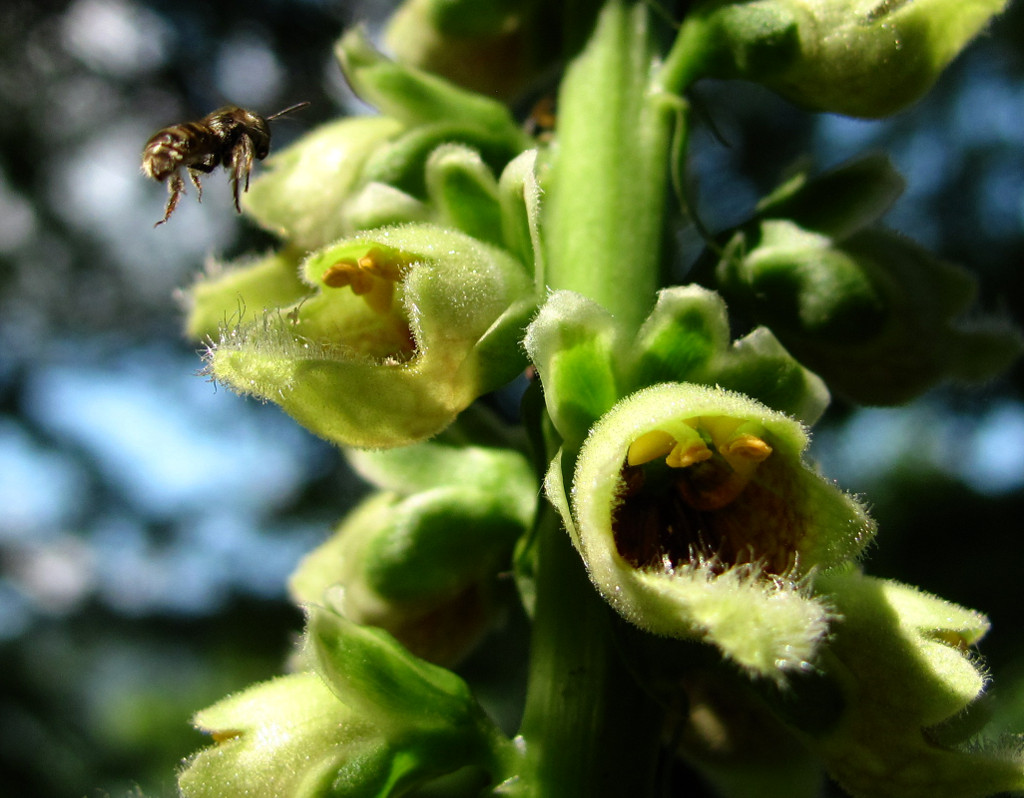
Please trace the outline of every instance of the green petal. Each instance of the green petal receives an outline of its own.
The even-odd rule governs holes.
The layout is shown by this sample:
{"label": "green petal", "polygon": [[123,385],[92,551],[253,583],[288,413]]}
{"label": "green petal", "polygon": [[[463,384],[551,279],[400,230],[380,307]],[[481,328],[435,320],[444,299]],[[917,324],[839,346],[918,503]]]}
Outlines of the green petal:
{"label": "green petal", "polygon": [[339,796],[364,796],[385,795],[392,765],[389,748],[379,729],[339,700],[315,673],[300,673],[257,684],[196,714],[195,726],[214,735],[217,743],[192,757],[179,777],[179,785],[185,798],[222,798],[228,794],[261,798]]}
{"label": "green petal", "polygon": [[206,273],[182,294],[187,308],[186,333],[192,339],[218,339],[223,331],[260,316],[264,311],[289,306],[310,293],[310,288],[299,277],[298,266],[302,256],[299,251],[288,249],[265,257],[226,264],[215,262],[208,266]]}

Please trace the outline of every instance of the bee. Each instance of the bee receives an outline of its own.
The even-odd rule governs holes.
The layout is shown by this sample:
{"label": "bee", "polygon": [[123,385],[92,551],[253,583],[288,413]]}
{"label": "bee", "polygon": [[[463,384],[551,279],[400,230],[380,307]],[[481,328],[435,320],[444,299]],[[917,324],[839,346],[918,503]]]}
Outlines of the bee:
{"label": "bee", "polygon": [[161,182],[167,180],[170,194],[163,218],[153,226],[166,222],[172,214],[185,187],[179,170],[184,167],[196,188],[199,202],[202,191],[198,173],[210,173],[220,165],[230,170],[230,178],[236,211],[240,212],[239,193],[248,189],[253,160],[263,160],[269,153],[270,143],[269,121],[307,106],[309,102],[301,102],[265,118],[249,110],[229,105],[218,109],[197,121],[178,124],[160,130],[151,137],[144,147],[141,167],[144,175]]}

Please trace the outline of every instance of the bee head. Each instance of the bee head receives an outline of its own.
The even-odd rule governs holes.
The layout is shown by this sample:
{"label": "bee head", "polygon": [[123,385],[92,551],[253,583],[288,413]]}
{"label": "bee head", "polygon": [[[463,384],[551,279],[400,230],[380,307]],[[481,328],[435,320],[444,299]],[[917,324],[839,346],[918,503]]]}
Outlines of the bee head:
{"label": "bee head", "polygon": [[270,131],[268,122],[265,118],[251,111],[238,108],[236,118],[241,126],[241,131],[244,135],[248,135],[252,141],[255,159],[262,160],[268,155],[270,147]]}

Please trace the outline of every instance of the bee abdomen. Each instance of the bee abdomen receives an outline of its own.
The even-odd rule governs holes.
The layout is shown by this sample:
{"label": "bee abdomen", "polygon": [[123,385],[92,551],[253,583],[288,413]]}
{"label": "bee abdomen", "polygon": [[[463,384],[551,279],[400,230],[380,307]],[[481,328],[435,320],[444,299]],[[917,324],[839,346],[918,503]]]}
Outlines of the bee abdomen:
{"label": "bee abdomen", "polygon": [[145,175],[159,181],[164,180],[182,166],[189,166],[198,153],[202,152],[210,134],[206,126],[192,122],[172,126],[159,131],[153,135],[144,147],[142,165],[142,170]]}

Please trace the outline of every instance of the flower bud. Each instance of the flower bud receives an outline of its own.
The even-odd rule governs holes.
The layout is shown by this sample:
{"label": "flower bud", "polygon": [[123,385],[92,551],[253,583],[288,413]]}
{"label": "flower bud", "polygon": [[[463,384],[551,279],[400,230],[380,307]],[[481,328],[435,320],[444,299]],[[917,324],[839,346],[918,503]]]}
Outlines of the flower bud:
{"label": "flower bud", "polygon": [[457,84],[490,96],[511,99],[521,93],[542,64],[540,36],[531,36],[531,23],[537,12],[536,4],[521,0],[406,0],[390,18],[386,34],[387,45],[400,61],[443,76]]}
{"label": "flower bud", "polygon": [[[359,191],[366,191],[365,167],[370,156],[399,137],[406,127],[392,117],[375,116],[345,118],[318,127],[267,159],[266,169],[252,184],[244,199],[245,210],[264,228],[282,237],[299,250],[310,251],[358,230],[351,206],[359,204]],[[378,217],[384,224],[411,220],[416,214],[415,203],[381,203],[378,196]]]}
{"label": "flower bud", "polygon": [[[349,82],[363,98],[383,112],[382,116],[345,118],[320,126],[268,160],[268,169],[252,186],[245,199],[246,210],[265,228],[285,238],[293,248],[310,251],[366,228],[429,220],[459,225],[472,201],[481,198],[480,187],[502,171],[507,163],[532,144],[502,103],[455,86],[435,76],[389,60],[374,49],[359,28],[340,39],[336,49]],[[432,193],[444,201],[439,209],[431,207],[428,195],[428,162],[433,152],[445,145],[460,145],[471,153],[455,159],[458,165],[478,178],[464,187],[469,197],[459,197],[451,179],[454,169],[450,151],[435,170]],[[500,242],[500,223],[486,229],[485,240]],[[480,220],[475,218],[465,231],[480,236]],[[447,216],[456,207],[464,212],[452,221]]]}
{"label": "flower bud", "polygon": [[361,28],[354,28],[340,39],[335,50],[344,72],[353,89],[361,98],[387,115],[410,127],[442,123],[456,126],[464,132],[475,132],[481,139],[491,141],[491,146],[477,149],[492,149],[506,154],[506,161],[532,146],[532,142],[514,121],[508,108],[500,101],[459,87],[436,75],[390,60],[374,49]]}
{"label": "flower bud", "polygon": [[829,598],[841,619],[834,624],[832,636],[819,664],[826,677],[839,687],[844,700],[839,722],[826,729],[801,730],[804,741],[824,762],[830,773],[850,794],[887,798],[977,798],[1024,788],[1024,764],[1017,735],[1004,740],[979,740],[977,715],[985,712],[979,700],[987,678],[969,649],[984,635],[990,625],[984,616],[909,586],[852,573],[823,576],[817,585]]}
{"label": "flower bud", "polygon": [[[457,766],[468,763],[480,741],[473,738],[491,724],[473,697],[467,684],[455,673],[413,656],[385,632],[356,624],[329,610],[314,608],[309,615],[306,638],[309,655],[318,673],[341,700],[380,727],[392,738],[433,737],[427,744],[433,749],[449,747],[448,759],[464,759]],[[462,744],[455,746],[437,745],[441,738]],[[444,764],[438,760],[427,765],[444,772]]]}
{"label": "flower bud", "polygon": [[664,289],[659,293],[655,306],[635,338],[629,386],[631,391],[660,382],[681,381],[715,385],[747,395],[806,424],[812,424],[818,420],[830,401],[828,390],[819,378],[798,363],[766,327],[758,327],[742,338],[730,343],[729,320],[725,304],[718,293],[695,285]]}
{"label": "flower bud", "polygon": [[196,714],[194,724],[213,736],[214,745],[201,751],[189,759],[179,777],[179,787],[184,798],[221,798],[227,795],[244,795],[253,798],[278,798],[285,795],[301,798],[319,798],[337,794],[335,784],[355,795],[379,795],[391,776],[393,753],[381,730],[357,711],[339,700],[317,673],[305,672],[254,685]]}
{"label": "flower bud", "polygon": [[291,246],[302,251],[315,250],[357,231],[405,222],[436,221],[500,245],[501,225],[494,172],[481,153],[499,170],[514,155],[473,128],[464,129],[452,123],[420,125],[407,129],[389,117],[352,117],[319,127],[268,160],[268,168],[253,184],[245,199],[245,209],[261,226],[287,240]]}
{"label": "flower bud", "polygon": [[966,271],[937,259],[912,242],[884,229],[862,229],[840,240],[803,228],[789,220],[764,218],[748,232],[738,233],[726,248],[717,272],[720,289],[728,300],[759,323],[767,325],[800,361],[821,375],[832,388],[861,403],[877,405],[898,404],[910,400],[945,378],[976,380],[991,378],[1007,367],[1021,350],[1020,338],[1010,325],[998,320],[959,320],[974,299],[975,281]]}
{"label": "flower bud", "polygon": [[658,634],[706,640],[752,673],[779,680],[812,660],[833,616],[827,602],[811,592],[811,574],[839,566],[857,556],[875,531],[861,504],[828,482],[800,459],[808,439],[800,423],[747,397],[718,388],[692,384],[663,384],[639,391],[620,402],[598,422],[580,450],[568,492],[562,482],[562,469],[557,460],[549,471],[545,490],[559,509],[596,587],[620,614],[642,628]]}
{"label": "flower bud", "polygon": [[192,757],[178,779],[185,798],[242,795],[258,798],[399,795],[467,765],[492,770],[511,745],[481,709],[464,681],[455,674],[414,657],[383,631],[360,627],[322,608],[311,612],[306,635],[307,655],[314,669],[256,685],[197,714],[195,724],[213,735],[215,745]]}
{"label": "flower bud", "polygon": [[943,70],[1006,4],[1006,0],[809,0],[758,0],[715,5],[704,23],[716,45],[712,58],[716,77],[739,77],[766,85],[796,103],[812,109],[868,118],[888,116],[908,106],[927,92]]}
{"label": "flower bud", "polygon": [[427,443],[404,449],[350,455],[358,471],[387,483],[398,483],[403,496],[387,491],[374,495],[353,511],[331,538],[306,557],[289,582],[293,598],[300,603],[325,603],[356,623],[384,628],[415,654],[435,663],[453,664],[469,652],[489,626],[499,606],[501,591],[499,573],[510,571],[513,544],[529,528],[536,503],[537,486],[527,460],[513,451],[475,447],[456,448]]}
{"label": "flower bud", "polygon": [[442,430],[477,397],[513,378],[525,365],[517,344],[534,302],[531,284],[521,264],[504,252],[460,233],[428,225],[410,225],[371,231],[358,238],[341,241],[308,256],[302,267],[303,278],[318,291],[289,310],[229,331],[207,355],[208,373],[238,391],[273,401],[313,432],[341,444],[374,448],[403,445],[427,438]]}
{"label": "flower bud", "polygon": [[527,330],[525,346],[542,379],[547,409],[564,440],[579,443],[593,424],[623,396],[646,385],[667,381],[686,381],[713,384],[750,394],[779,410],[795,414],[809,424],[817,419],[828,403],[828,394],[820,380],[797,363],[766,329],[758,329],[730,346],[728,317],[721,296],[697,285],[662,289],[653,310],[637,332],[626,329],[602,307],[575,292],[559,291],[551,295]]}

